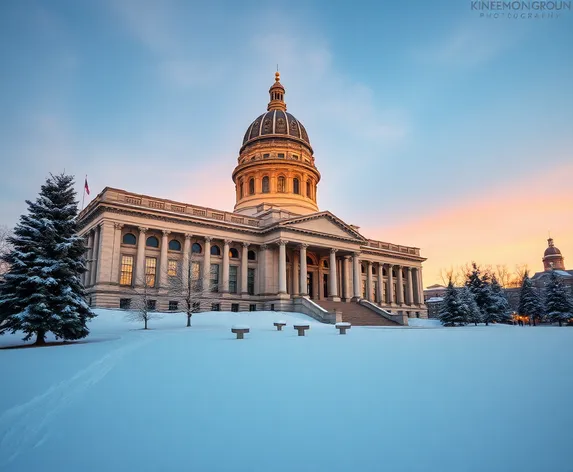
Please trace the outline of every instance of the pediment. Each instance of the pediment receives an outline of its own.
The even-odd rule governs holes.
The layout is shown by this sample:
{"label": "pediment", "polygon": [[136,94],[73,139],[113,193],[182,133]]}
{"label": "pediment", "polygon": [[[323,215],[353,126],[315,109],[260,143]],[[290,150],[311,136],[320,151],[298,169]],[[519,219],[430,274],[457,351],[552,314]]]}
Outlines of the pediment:
{"label": "pediment", "polygon": [[322,212],[295,218],[281,222],[280,226],[284,226],[314,233],[328,235],[358,240],[362,241],[366,239],[351,227],[338,218],[328,212]]}

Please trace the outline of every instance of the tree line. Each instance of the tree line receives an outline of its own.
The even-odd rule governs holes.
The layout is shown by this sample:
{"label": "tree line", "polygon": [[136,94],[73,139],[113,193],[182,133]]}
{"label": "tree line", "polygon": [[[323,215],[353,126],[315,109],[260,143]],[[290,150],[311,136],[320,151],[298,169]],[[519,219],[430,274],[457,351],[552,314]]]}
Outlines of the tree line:
{"label": "tree line", "polygon": [[[495,273],[488,269],[483,270],[476,263],[472,263],[467,270],[462,284],[457,286],[450,276],[438,317],[444,325],[449,326],[484,323],[506,323],[512,321],[512,313],[507,299]],[[538,323],[545,321],[553,323],[558,322],[560,326],[573,318],[573,296],[563,284],[555,271],[549,272],[549,277],[542,294],[535,288],[526,268],[521,278],[518,314],[527,317],[534,326]]]}

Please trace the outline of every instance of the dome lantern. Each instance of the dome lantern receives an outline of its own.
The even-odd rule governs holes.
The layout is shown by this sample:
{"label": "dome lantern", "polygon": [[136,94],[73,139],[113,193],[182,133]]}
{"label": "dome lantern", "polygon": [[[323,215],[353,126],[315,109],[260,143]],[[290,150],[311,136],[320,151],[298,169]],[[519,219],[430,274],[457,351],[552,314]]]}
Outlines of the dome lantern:
{"label": "dome lantern", "polygon": [[267,107],[267,111],[275,110],[279,110],[286,111],[286,104],[284,101],[284,97],[285,91],[284,87],[280,82],[280,73],[277,71],[275,74],[275,83],[271,86],[269,90],[270,100]]}

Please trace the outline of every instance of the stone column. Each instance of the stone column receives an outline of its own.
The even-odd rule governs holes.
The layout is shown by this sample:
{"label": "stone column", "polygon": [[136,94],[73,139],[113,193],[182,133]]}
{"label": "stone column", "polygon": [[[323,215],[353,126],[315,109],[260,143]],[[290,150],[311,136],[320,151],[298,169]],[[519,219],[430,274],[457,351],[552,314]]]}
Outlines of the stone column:
{"label": "stone column", "polygon": [[359,259],[360,253],[353,253],[353,278],[354,298],[361,298],[361,278],[360,261]]}
{"label": "stone column", "polygon": [[308,289],[307,282],[307,250],[308,244],[302,244],[298,247],[300,247],[300,296],[308,296],[307,289]]}
{"label": "stone column", "polygon": [[417,302],[420,306],[424,303],[423,284],[422,273],[422,269],[421,267],[416,269],[417,276],[416,281],[417,279],[417,289],[418,297]]}
{"label": "stone column", "polygon": [[266,270],[267,258],[267,245],[263,243],[260,247],[258,261],[259,259],[259,273],[260,281],[259,279],[260,294],[266,294],[267,292]]}
{"label": "stone column", "polygon": [[393,287],[394,283],[393,278],[393,266],[392,264],[388,264],[387,268],[388,272],[387,287],[387,303],[389,304],[393,304],[394,302],[394,292]]}
{"label": "stone column", "polygon": [[351,298],[350,283],[350,262],[351,256],[345,255],[343,261],[343,288],[342,286],[343,292],[343,299],[347,300]]}
{"label": "stone column", "polygon": [[135,285],[143,285],[146,283],[145,276],[145,257],[146,237],[146,233],[148,228],[143,227],[139,227],[139,234],[137,240],[137,246],[135,274]]}
{"label": "stone column", "polygon": [[377,276],[378,274],[377,283],[377,289],[378,295],[376,301],[379,304],[383,304],[384,300],[383,291],[383,265],[382,263],[378,263],[378,271]]}
{"label": "stone column", "polygon": [[408,305],[413,305],[413,285],[412,274],[412,270],[411,266],[406,268],[407,272],[407,301],[406,301]]}
{"label": "stone column", "polygon": [[243,242],[242,244],[241,267],[241,295],[248,295],[248,251],[249,243]]}
{"label": "stone column", "polygon": [[189,281],[189,277],[192,276],[190,264],[190,246],[191,246],[190,242],[192,235],[186,232],[185,236],[183,248],[183,252],[181,274],[182,286],[186,291],[188,286]]}
{"label": "stone column", "polygon": [[212,288],[210,279],[211,273],[211,265],[210,260],[211,256],[210,251],[211,253],[211,245],[212,237],[205,237],[204,252],[203,270],[202,279],[202,287],[203,291],[211,291]]}
{"label": "stone column", "polygon": [[98,224],[94,229],[93,247],[91,260],[92,259],[90,278],[91,285],[95,285],[96,281],[97,270],[99,257],[100,233],[101,230]]}
{"label": "stone column", "polygon": [[294,296],[298,296],[300,294],[300,290],[299,286],[300,278],[298,271],[299,263],[299,253],[295,250],[293,251],[292,266],[292,285],[293,289],[292,291]]}
{"label": "stone column", "polygon": [[160,253],[159,276],[159,287],[163,288],[167,287],[167,276],[168,264],[167,260],[168,256],[168,237],[171,231],[165,230],[161,231],[163,233],[161,242]]}
{"label": "stone column", "polygon": [[366,296],[367,300],[372,302],[373,300],[372,285],[372,263],[371,261],[367,261],[367,268],[366,286],[367,284],[366,291]]}
{"label": "stone column", "polygon": [[122,230],[124,225],[120,223],[114,223],[114,235],[112,256],[111,267],[110,282],[114,283],[119,284],[120,278],[121,252]]}
{"label": "stone column", "polygon": [[278,242],[279,250],[279,256],[278,267],[279,271],[278,278],[279,279],[278,292],[280,294],[287,294],[286,271],[286,241],[281,240]]}
{"label": "stone column", "polygon": [[94,243],[94,231],[90,230],[88,234],[88,248],[86,260],[86,266],[87,270],[84,275],[84,286],[91,285],[91,278],[93,270],[94,264],[93,266]]}
{"label": "stone column", "polygon": [[328,293],[329,297],[334,298],[338,298],[338,294],[337,281],[338,278],[337,273],[337,264],[336,255],[337,249],[331,248],[330,253],[329,269],[328,288]]}
{"label": "stone column", "polygon": [[404,297],[403,276],[403,272],[402,274],[403,267],[399,265],[398,267],[397,286],[397,302],[400,306],[404,304]]}
{"label": "stone column", "polygon": [[230,246],[231,240],[225,239],[224,242],[223,257],[222,280],[222,293],[229,293],[229,256]]}

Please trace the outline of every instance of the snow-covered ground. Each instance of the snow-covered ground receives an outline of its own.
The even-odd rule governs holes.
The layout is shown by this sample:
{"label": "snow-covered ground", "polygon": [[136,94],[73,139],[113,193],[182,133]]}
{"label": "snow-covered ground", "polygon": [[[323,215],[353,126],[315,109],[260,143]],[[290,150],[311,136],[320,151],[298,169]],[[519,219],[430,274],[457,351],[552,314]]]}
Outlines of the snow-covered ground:
{"label": "snow-covered ground", "polygon": [[[311,322],[305,337],[298,337],[292,325],[306,316],[281,313],[209,313],[193,316],[193,328],[186,328],[184,315],[166,315],[162,320],[150,322],[151,331],[142,331],[137,324],[125,321],[123,313],[99,310],[100,316],[90,324],[91,332],[87,342],[75,345],[0,351],[0,471],[32,471],[258,471],[363,471],[573,471],[571,448],[573,421],[573,328],[508,326],[419,329],[434,323],[416,321],[418,328],[397,329],[353,327],[342,337],[334,326]],[[251,327],[244,340],[236,340],[230,326],[239,324]],[[0,336],[1,345],[19,344],[20,336]],[[283,319],[289,324],[279,333],[271,323]]]}

